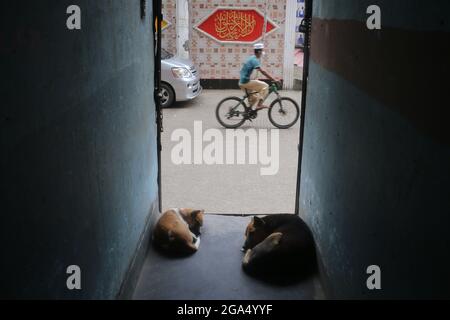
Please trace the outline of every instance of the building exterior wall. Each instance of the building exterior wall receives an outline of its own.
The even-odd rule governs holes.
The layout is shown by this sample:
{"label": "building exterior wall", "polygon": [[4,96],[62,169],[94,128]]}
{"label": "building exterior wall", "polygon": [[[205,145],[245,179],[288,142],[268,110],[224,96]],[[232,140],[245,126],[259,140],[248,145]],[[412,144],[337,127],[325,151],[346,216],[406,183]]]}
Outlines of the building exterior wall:
{"label": "building exterior wall", "polygon": [[[202,79],[231,79],[235,80],[239,79],[239,72],[244,61],[249,55],[253,54],[253,49],[252,44],[222,44],[201,33],[196,30],[191,30],[191,39],[190,54],[191,58],[199,68]],[[286,0],[274,0],[269,2],[268,17],[274,21],[280,28],[267,35],[265,42],[267,55],[263,59],[263,66],[273,75],[277,77],[282,77],[283,69],[284,47],[284,27]],[[191,25],[194,26],[200,21],[211,13],[219,6],[226,7],[231,7],[258,8],[261,12],[265,12],[265,1],[249,0],[191,0]]]}

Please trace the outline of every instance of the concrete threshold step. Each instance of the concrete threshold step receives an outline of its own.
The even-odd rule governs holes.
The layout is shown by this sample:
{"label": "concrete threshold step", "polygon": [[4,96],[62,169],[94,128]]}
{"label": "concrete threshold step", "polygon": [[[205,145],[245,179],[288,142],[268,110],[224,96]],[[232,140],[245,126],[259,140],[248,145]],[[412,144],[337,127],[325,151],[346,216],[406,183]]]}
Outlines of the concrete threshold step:
{"label": "concrete threshold step", "polygon": [[272,285],[250,277],[242,271],[241,264],[243,254],[240,250],[243,244],[245,228],[250,218],[207,214],[205,218],[202,232],[200,250],[194,255],[184,258],[169,258],[161,255],[151,247],[147,255],[133,298],[141,300],[284,300],[323,299],[323,293],[318,276],[314,276],[299,283],[285,286]]}

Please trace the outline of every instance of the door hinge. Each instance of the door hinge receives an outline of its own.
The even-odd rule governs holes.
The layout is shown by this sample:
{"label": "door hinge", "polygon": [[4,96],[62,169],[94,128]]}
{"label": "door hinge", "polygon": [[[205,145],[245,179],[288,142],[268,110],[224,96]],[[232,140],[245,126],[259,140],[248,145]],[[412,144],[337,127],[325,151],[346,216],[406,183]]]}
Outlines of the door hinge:
{"label": "door hinge", "polygon": [[163,123],[163,115],[160,101],[162,97],[161,92],[157,86],[155,89],[155,99],[156,113],[156,117],[155,121],[159,129],[159,132],[164,132]]}
{"label": "door hinge", "polygon": [[302,21],[299,27],[299,29],[298,31],[305,34],[305,39],[307,42],[305,43],[305,47],[309,49],[311,45],[311,39],[312,23],[312,19],[309,17],[305,17]]}
{"label": "door hinge", "polygon": [[147,1],[145,0],[141,0],[140,6],[141,8],[141,19],[145,19],[147,12]]}
{"label": "door hinge", "polygon": [[159,122],[160,132],[162,133],[164,132],[163,121],[163,114],[161,110],[159,112]]}

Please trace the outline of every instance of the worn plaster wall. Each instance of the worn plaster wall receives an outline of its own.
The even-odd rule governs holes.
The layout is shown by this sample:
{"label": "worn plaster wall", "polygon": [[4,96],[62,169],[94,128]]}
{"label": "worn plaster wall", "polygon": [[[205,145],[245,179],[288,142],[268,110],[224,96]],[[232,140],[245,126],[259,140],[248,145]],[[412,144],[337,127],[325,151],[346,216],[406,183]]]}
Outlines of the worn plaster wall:
{"label": "worn plaster wall", "polygon": [[[153,99],[153,37],[151,25],[151,3],[147,3],[147,16],[141,20],[140,1],[118,0],[75,1],[81,9],[82,30],[70,31],[66,28],[66,9],[73,1],[54,1],[48,0],[19,2],[10,0],[2,4],[0,60],[2,65],[1,106],[1,201],[0,230],[1,262],[0,298],[114,298],[118,296],[152,213],[157,211],[157,158],[155,116],[155,107]],[[69,265],[78,265],[81,269],[81,290],[69,291],[66,286],[66,270]]]}
{"label": "worn plaster wall", "polygon": [[[448,235],[450,204],[449,190],[450,178],[450,145],[448,120],[443,115],[450,104],[447,81],[450,70],[450,21],[448,15],[450,5],[448,1],[366,1],[346,0],[340,1],[314,0],[313,14],[312,51],[307,102],[304,155],[302,171],[300,205],[302,212],[314,231],[322,261],[325,283],[331,296],[341,298],[450,298],[450,247]],[[380,5],[382,16],[382,29],[373,31],[366,29],[367,7],[373,4]],[[371,265],[381,266],[382,290],[368,291],[366,268]]]}

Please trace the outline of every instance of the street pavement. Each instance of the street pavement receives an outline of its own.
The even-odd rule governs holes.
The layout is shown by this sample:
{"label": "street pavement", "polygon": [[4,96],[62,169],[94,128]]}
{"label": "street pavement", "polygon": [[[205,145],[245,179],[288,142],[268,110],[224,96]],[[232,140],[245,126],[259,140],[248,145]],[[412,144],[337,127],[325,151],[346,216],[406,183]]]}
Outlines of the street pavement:
{"label": "street pavement", "polygon": [[[215,112],[217,104],[224,98],[230,96],[243,96],[242,90],[204,90],[200,96],[192,101],[177,103],[172,107],[163,110],[164,118],[163,122],[164,130],[162,134],[162,200],[164,209],[175,207],[189,207],[205,209],[207,213],[241,214],[294,213],[297,175],[299,132],[299,121],[292,128],[285,130],[279,130],[279,168],[277,173],[273,175],[261,175],[261,168],[268,167],[260,162],[262,158],[258,156],[257,164],[250,164],[248,160],[249,152],[262,150],[258,144],[246,145],[247,153],[246,164],[226,164],[206,164],[200,155],[205,148],[211,143],[203,140],[202,134],[194,134],[194,123],[201,127],[203,133],[209,129],[218,129],[224,138],[223,144],[226,145],[226,130],[216,121]],[[173,134],[184,133],[177,129],[185,129],[190,132],[192,149],[191,164],[175,164],[172,154],[180,144],[180,137],[173,141]],[[258,118],[252,122],[248,122],[241,128],[248,133],[248,130],[275,129],[268,119],[267,111],[260,112]],[[280,91],[281,95],[293,98],[300,106],[301,92],[297,91]],[[268,131],[268,137],[269,157],[270,153],[271,136],[274,132]],[[203,146],[194,153],[194,144]],[[194,164],[194,156],[196,152],[198,160],[200,164]],[[224,147],[223,158],[225,163],[227,152]],[[275,163],[276,157],[271,158]]]}

